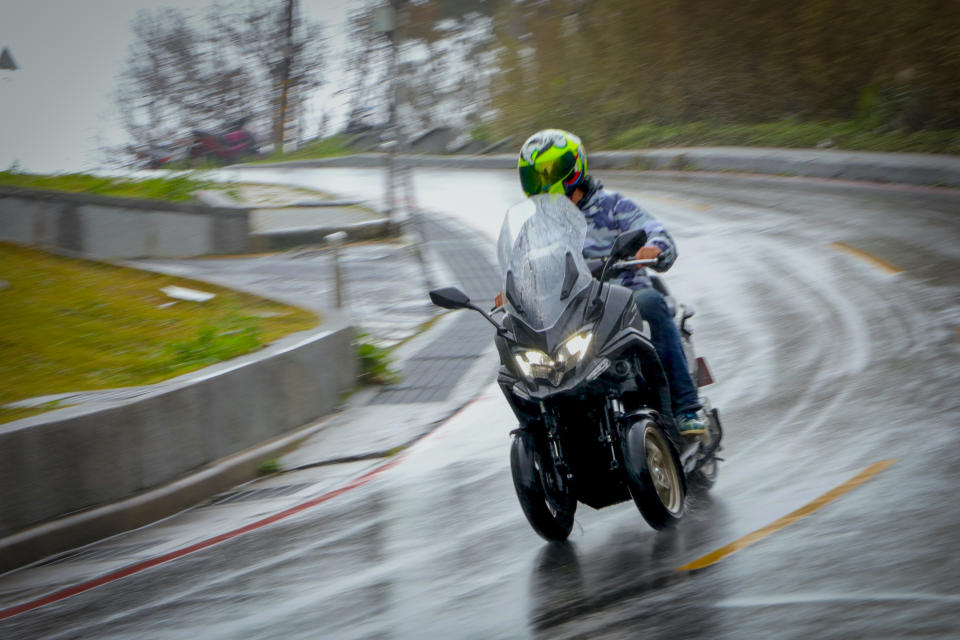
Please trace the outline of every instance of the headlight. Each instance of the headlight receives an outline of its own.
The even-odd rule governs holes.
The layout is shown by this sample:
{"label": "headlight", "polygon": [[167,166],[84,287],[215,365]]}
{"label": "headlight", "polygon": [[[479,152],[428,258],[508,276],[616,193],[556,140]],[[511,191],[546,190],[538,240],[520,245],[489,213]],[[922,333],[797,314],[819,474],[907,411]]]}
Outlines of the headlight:
{"label": "headlight", "polygon": [[568,367],[574,365],[582,359],[586,354],[593,337],[593,333],[589,331],[585,331],[571,337],[562,344],[557,354],[557,358],[560,363]]}
{"label": "headlight", "polygon": [[558,384],[565,374],[579,363],[585,356],[592,341],[593,335],[591,331],[583,331],[566,340],[560,347],[553,358],[538,350],[521,350],[514,353],[515,362],[523,375],[530,380],[537,379],[543,379],[548,380],[554,384]]}
{"label": "headlight", "polygon": [[544,353],[537,350],[526,350],[515,353],[515,360],[519,368],[525,377],[532,379],[537,378],[549,378],[551,373],[555,367],[555,362]]}

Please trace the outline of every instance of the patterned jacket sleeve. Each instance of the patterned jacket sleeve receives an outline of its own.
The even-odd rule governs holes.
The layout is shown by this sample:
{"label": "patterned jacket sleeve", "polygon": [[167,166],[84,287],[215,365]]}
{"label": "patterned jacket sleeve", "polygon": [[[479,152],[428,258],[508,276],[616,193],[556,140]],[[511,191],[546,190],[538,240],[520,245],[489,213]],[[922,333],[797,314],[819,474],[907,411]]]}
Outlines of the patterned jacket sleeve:
{"label": "patterned jacket sleeve", "polygon": [[654,246],[661,250],[657,264],[649,268],[659,272],[667,271],[674,263],[678,255],[675,243],[661,222],[631,199],[622,196],[615,206],[614,215],[621,232],[636,229],[643,229],[647,235],[647,241],[645,246]]}

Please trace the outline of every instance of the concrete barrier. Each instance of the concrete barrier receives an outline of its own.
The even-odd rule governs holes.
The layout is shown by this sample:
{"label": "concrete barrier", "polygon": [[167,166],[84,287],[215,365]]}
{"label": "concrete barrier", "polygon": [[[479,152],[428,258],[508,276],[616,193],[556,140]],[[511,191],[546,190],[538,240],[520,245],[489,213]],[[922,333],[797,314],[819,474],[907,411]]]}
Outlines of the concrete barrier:
{"label": "concrete barrier", "polygon": [[[0,425],[0,572],[53,553],[153,521],[195,503],[199,496],[187,491],[174,491],[138,510],[124,509],[117,518],[84,521],[84,526],[52,527],[59,518],[79,519],[74,514],[133,497],[204,470],[206,466],[280,437],[331,412],[354,383],[356,372],[352,328],[336,318],[328,318],[322,329],[286,337],[266,349],[152,386],[149,392],[132,400],[68,408]],[[204,496],[233,486],[239,479],[234,475],[212,483],[205,478]]]}
{"label": "concrete barrier", "polygon": [[241,253],[249,250],[249,210],[235,208],[215,207],[192,203],[181,203],[24,189],[0,186],[0,240],[46,249],[66,250],[97,258],[187,257],[211,254]]}
{"label": "concrete barrier", "polygon": [[[678,170],[724,172],[744,172],[761,174],[799,176],[897,183],[960,188],[960,158],[949,155],[904,153],[857,152],[822,150],[721,147],[640,150],[636,151],[602,151],[588,152],[589,170]],[[461,169],[516,169],[516,152],[484,155],[403,155],[398,159],[401,164],[414,167]],[[324,167],[356,167],[365,168],[383,166],[387,158],[381,152],[349,156],[285,162],[258,166],[275,168]]]}
{"label": "concrete barrier", "polygon": [[411,153],[441,154],[446,152],[457,135],[456,131],[450,127],[441,126],[433,128],[414,138],[409,141],[409,148]]}
{"label": "concrete barrier", "polygon": [[353,224],[305,229],[279,230],[250,233],[250,250],[254,252],[273,252],[286,250],[306,245],[322,245],[326,243],[326,237],[332,233],[343,232],[351,242],[374,240],[381,240],[400,236],[401,227],[385,219],[374,221],[357,223]]}

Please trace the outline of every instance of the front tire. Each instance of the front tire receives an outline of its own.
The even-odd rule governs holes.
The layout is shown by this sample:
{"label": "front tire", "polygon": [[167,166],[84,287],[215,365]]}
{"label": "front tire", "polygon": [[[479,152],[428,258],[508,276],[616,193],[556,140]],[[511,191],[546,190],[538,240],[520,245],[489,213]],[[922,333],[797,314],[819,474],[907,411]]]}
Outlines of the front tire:
{"label": "front tire", "polygon": [[563,541],[567,539],[573,527],[576,501],[568,498],[562,506],[548,499],[544,484],[544,476],[545,472],[531,435],[527,433],[519,433],[514,438],[511,448],[511,468],[515,489],[522,509],[530,525],[540,536],[549,541]]}
{"label": "front tire", "polygon": [[685,489],[680,463],[674,450],[660,427],[652,419],[642,419],[626,428],[622,444],[622,451],[627,474],[628,489],[643,518],[655,529],[662,529],[678,522],[684,513]]}

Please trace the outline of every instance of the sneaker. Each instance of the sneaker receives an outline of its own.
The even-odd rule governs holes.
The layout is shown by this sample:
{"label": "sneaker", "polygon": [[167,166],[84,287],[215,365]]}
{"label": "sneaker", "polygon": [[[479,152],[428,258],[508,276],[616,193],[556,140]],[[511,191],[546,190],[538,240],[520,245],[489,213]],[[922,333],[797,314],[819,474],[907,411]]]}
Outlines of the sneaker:
{"label": "sneaker", "polygon": [[696,412],[687,412],[680,415],[677,422],[680,433],[684,436],[696,437],[704,435],[708,432],[705,422],[700,418]]}

